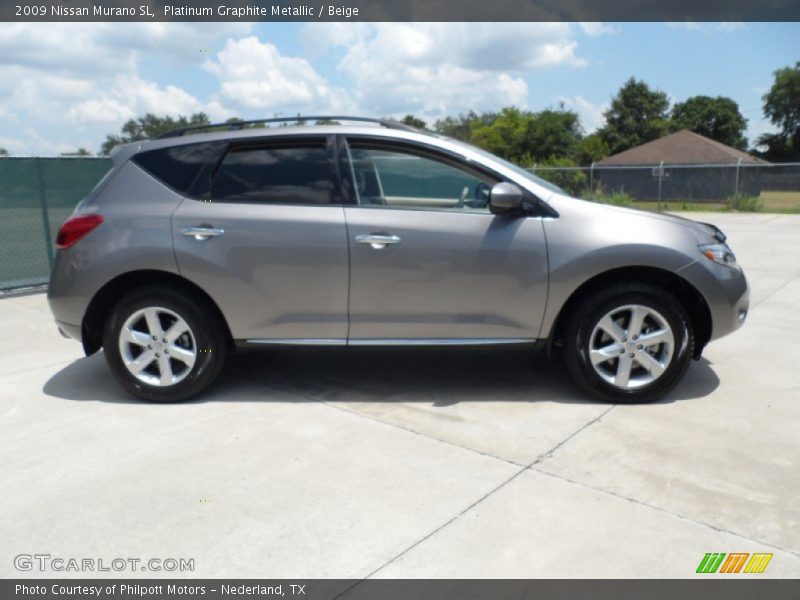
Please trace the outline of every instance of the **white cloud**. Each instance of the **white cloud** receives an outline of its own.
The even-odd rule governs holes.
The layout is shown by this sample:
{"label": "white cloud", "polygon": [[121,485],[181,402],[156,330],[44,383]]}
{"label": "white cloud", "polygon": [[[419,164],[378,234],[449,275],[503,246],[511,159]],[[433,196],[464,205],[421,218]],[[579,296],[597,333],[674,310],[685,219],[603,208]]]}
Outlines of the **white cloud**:
{"label": "white cloud", "polygon": [[254,36],[236,40],[230,39],[216,57],[205,62],[204,68],[215,75],[219,81],[221,97],[237,106],[246,108],[273,111],[283,110],[293,112],[308,110],[327,110],[346,105],[347,100],[343,92],[333,90],[324,78],[320,76],[306,59],[282,55],[275,45],[260,41]]}
{"label": "white cloud", "polygon": [[602,35],[619,33],[622,30],[620,26],[602,22],[582,22],[578,25],[586,35],[592,37],[596,37]]}
{"label": "white cloud", "polygon": [[[6,138],[17,140],[26,122],[32,122],[45,136],[26,136],[26,148],[40,144],[38,152],[57,150],[52,140],[67,132],[78,139],[98,139],[124,122],[148,112],[178,116],[205,110],[214,121],[251,113],[360,113],[397,116],[411,111],[428,120],[469,110],[496,110],[505,105],[529,106],[530,89],[526,80],[532,72],[557,68],[579,69],[587,64],[575,39],[577,27],[564,23],[313,23],[302,26],[299,38],[305,50],[303,55],[287,55],[273,43],[250,35],[252,24],[186,23],[50,23],[44,36],[40,24],[5,24],[0,41],[0,94]],[[213,81],[198,82],[196,71],[189,80],[206,88],[202,97],[177,82],[142,75],[143,64],[202,67]],[[328,78],[322,75],[307,57],[315,57],[337,68]],[[588,35],[610,34],[605,24],[584,27]]]}
{"label": "white cloud", "polygon": [[587,134],[595,131],[605,124],[605,118],[602,114],[609,108],[607,103],[594,104],[581,96],[569,97],[559,96],[558,101],[564,104],[565,108],[575,111],[579,115],[581,124]]}
{"label": "white cloud", "polygon": [[99,99],[89,99],[72,106],[67,113],[67,117],[71,120],[82,123],[118,123],[132,118],[134,114],[131,108],[119,101],[112,98],[107,97]]}
{"label": "white cloud", "polygon": [[681,29],[707,34],[715,32],[721,32],[728,33],[736,31],[744,27],[744,23],[740,22],[697,23],[697,22],[685,21],[687,22],[668,22],[667,25],[672,28]]}
{"label": "white cloud", "polygon": [[[0,39],[0,101],[3,107],[3,131],[19,152],[42,154],[74,149],[70,143],[49,141],[68,131],[80,139],[102,139],[102,132],[112,131],[128,119],[150,112],[175,116],[205,110],[214,118],[232,115],[215,97],[205,104],[177,85],[159,84],[140,75],[141,64],[149,58],[157,63],[182,67],[202,65],[208,56],[220,48],[227,37],[244,35],[253,28],[250,23],[47,23],[3,23]],[[19,133],[26,123],[33,123],[44,135],[26,134],[23,142]]]}
{"label": "white cloud", "polygon": [[403,23],[337,24],[334,28],[327,24],[307,24],[301,36],[319,52],[326,51],[338,56],[337,70],[353,82],[354,100],[363,112],[382,115],[412,112],[432,118],[468,110],[489,110],[512,104],[524,107],[528,101],[528,88],[522,73],[559,67],[578,68],[587,65],[587,60],[580,56],[571,25],[563,23]]}
{"label": "white cloud", "polygon": [[150,54],[158,55],[159,61],[200,64],[205,56],[203,51],[214,48],[227,37],[243,35],[251,29],[251,23],[50,23],[4,23],[0,43],[0,65],[7,64],[76,76],[85,76],[88,67],[93,77],[112,76],[134,72],[141,57]]}
{"label": "white cloud", "polygon": [[735,31],[744,27],[744,23],[740,22],[720,22],[715,27],[718,31],[731,32]]}

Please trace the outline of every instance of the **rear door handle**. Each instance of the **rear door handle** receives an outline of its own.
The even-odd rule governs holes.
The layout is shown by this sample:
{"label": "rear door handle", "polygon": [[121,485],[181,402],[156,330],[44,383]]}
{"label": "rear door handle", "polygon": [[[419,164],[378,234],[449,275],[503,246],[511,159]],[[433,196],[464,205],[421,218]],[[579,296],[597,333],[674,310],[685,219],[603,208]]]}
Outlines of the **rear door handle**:
{"label": "rear door handle", "polygon": [[194,238],[197,241],[204,241],[214,237],[220,236],[224,234],[224,230],[219,228],[207,227],[198,226],[200,227],[185,227],[181,229],[181,235]]}
{"label": "rear door handle", "polygon": [[371,234],[367,235],[358,235],[354,238],[357,243],[370,244],[372,248],[377,250],[384,249],[387,245],[398,244],[402,241],[400,237],[395,235],[379,234]]}

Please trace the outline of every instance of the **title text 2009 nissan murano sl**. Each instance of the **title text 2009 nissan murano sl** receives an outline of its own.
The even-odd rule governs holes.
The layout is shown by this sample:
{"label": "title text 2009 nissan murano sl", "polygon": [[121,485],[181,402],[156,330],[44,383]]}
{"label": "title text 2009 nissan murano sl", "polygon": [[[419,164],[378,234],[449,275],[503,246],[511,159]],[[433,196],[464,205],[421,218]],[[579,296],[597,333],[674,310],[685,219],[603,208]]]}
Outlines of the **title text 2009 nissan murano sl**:
{"label": "title text 2009 nissan murano sl", "polygon": [[154,139],[120,146],[112,154],[113,168],[61,227],[48,295],[60,331],[81,341],[88,356],[103,347],[110,369],[127,390],[147,400],[172,401],[189,398],[211,385],[231,348],[266,345],[478,345],[527,344],[541,348],[557,347],[578,387],[601,399],[618,402],[652,401],[672,388],[708,342],[732,332],[742,324],[748,311],[748,285],[721,231],[713,226],[675,217],[577,200],[520,168],[466,144],[379,120],[331,117],[322,125],[264,127],[266,120],[207,130],[177,130]]}

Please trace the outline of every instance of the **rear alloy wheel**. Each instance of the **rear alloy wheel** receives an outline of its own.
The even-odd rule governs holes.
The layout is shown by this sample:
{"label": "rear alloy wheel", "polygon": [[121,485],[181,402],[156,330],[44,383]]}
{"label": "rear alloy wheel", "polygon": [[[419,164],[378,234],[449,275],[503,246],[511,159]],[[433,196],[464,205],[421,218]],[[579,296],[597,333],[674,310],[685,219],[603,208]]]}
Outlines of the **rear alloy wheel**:
{"label": "rear alloy wheel", "polygon": [[119,349],[124,365],[135,378],[146,384],[156,386],[169,386],[179,383],[187,377],[197,360],[197,346],[193,332],[184,319],[174,312],[162,307],[147,307],[136,311],[126,320],[119,332]]}
{"label": "rear alloy wheel", "polygon": [[688,367],[693,351],[694,339],[688,315],[679,301],[666,290],[643,284],[618,284],[590,296],[570,315],[563,340],[565,361],[569,372],[580,387],[592,395],[611,402],[649,402],[659,399],[678,382]]}
{"label": "rear alloy wheel", "polygon": [[205,304],[171,289],[144,288],[122,299],[113,310],[106,324],[103,343],[107,361],[114,375],[126,390],[148,401],[170,402],[188,399],[208,387],[218,375],[224,361],[226,346],[226,337],[216,313]]}

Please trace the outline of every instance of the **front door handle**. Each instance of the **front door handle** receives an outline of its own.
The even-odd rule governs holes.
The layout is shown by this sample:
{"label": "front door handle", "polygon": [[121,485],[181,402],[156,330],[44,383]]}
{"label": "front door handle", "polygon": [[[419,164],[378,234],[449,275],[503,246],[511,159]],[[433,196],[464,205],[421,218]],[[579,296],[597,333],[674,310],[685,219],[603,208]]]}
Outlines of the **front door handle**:
{"label": "front door handle", "polygon": [[354,238],[357,243],[370,244],[371,247],[376,250],[384,249],[387,245],[398,244],[402,241],[400,237],[395,235],[379,234],[371,234],[367,235],[358,235]]}
{"label": "front door handle", "polygon": [[225,233],[223,229],[210,227],[198,226],[200,227],[185,227],[181,229],[181,234],[184,236],[191,237],[198,241],[204,241],[214,237],[220,236]]}

